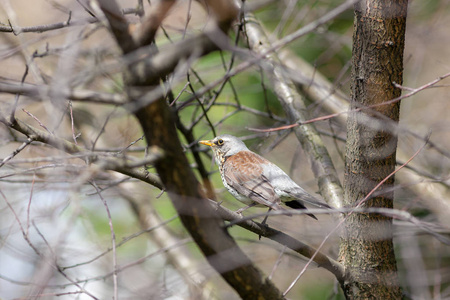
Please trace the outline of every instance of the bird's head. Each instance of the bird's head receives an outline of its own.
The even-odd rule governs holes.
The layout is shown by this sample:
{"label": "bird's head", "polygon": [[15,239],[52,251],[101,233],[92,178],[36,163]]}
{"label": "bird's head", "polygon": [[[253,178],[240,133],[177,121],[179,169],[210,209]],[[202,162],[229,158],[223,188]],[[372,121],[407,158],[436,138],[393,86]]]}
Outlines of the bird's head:
{"label": "bird's head", "polygon": [[211,140],[203,140],[198,142],[211,147],[215,155],[216,159],[221,159],[235,154],[239,152],[244,150],[248,150],[247,146],[238,138],[227,134],[226,134],[215,137],[215,138]]}

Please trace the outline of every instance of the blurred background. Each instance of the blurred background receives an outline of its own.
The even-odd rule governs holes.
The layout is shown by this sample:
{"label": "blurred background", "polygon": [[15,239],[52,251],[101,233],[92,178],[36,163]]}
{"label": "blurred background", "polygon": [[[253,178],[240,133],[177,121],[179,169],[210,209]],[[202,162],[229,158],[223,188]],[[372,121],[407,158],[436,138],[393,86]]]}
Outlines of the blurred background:
{"label": "blurred background", "polygon": [[[8,116],[16,104],[15,115],[20,120],[89,151],[71,154],[43,143],[29,143],[25,136],[4,125],[0,125],[0,174],[0,299],[110,299],[113,294],[113,273],[116,268],[120,299],[238,299],[237,295],[207,263],[181,224],[167,195],[152,185],[117,172],[93,169],[90,163],[93,153],[104,158],[142,159],[146,153],[143,134],[136,120],[121,105],[96,103],[92,101],[68,101],[62,87],[69,87],[75,91],[90,91],[115,95],[120,101],[125,98],[119,49],[104,24],[91,17],[89,2],[52,0],[1,0],[0,8],[0,82],[19,85],[22,81],[33,87],[49,87],[51,94],[40,90],[33,95],[17,96],[0,85],[0,112]],[[243,207],[224,188],[210,152],[192,141],[212,138],[217,134],[227,133],[243,138],[249,148],[277,164],[310,193],[316,193],[318,188],[307,158],[295,136],[290,130],[263,133],[252,130],[287,125],[283,109],[271,87],[270,77],[263,65],[255,65],[192,101],[194,92],[225,76],[228,70],[244,61],[241,57],[222,50],[191,61],[189,71],[176,73],[170,80],[174,98],[167,97],[186,132],[192,133],[194,140],[180,131],[180,136],[193,168],[199,167],[190,150],[199,151],[222,205],[233,210]],[[431,133],[430,144],[397,177],[395,209],[407,211],[445,235],[450,227],[449,198],[450,142],[450,80],[446,79],[402,101],[397,159],[400,164],[406,161],[425,143],[426,136]],[[403,87],[406,94],[450,72],[450,0],[410,1],[407,22]],[[398,220],[395,224],[394,240],[401,282],[406,294],[415,299],[450,299],[450,252],[448,247],[410,222]],[[314,72],[310,79],[299,66],[299,89],[304,90],[322,75],[344,102],[350,99],[353,12],[349,10],[326,24],[282,48],[291,55],[304,61]],[[339,5],[341,1],[247,1],[259,22],[264,26],[271,41],[276,41],[315,20]],[[309,261],[278,244],[233,225],[229,231],[253,261],[284,291]],[[158,51],[169,49],[175,41],[190,37],[202,32],[208,19],[207,13],[197,2],[182,0],[171,10],[156,38]],[[331,217],[319,214],[319,222],[303,216],[269,218],[269,225],[316,248],[336,225]],[[333,274],[312,264],[287,296],[291,299],[343,299]],[[345,154],[345,123],[333,118],[316,123],[342,180]],[[139,24],[139,1],[118,1],[131,24]],[[337,259],[339,238],[337,231],[326,243],[322,251]],[[329,114],[316,99],[307,99],[310,118]],[[235,25],[230,35],[237,47],[247,48],[245,37],[236,35]],[[53,30],[34,27],[70,22]],[[263,213],[266,209],[252,208],[243,214]],[[143,12],[151,11],[150,1],[143,1]],[[141,172],[156,173],[151,166],[146,166]]]}

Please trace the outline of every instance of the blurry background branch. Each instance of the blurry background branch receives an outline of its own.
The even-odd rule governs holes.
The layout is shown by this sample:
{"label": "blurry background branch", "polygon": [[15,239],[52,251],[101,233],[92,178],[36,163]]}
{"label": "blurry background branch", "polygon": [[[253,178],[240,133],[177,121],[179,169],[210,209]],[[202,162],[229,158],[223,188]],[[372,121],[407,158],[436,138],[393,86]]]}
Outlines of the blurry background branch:
{"label": "blurry background branch", "polygon": [[[142,107],[134,112],[142,127],[149,146],[156,146],[163,149],[165,155],[154,164],[157,171],[178,213],[183,224],[206,257],[209,262],[216,270],[236,291],[243,298],[249,299],[253,298],[268,297],[275,299],[282,299],[281,293],[268,279],[264,279],[261,273],[223,228],[223,222],[217,217],[203,198],[203,194],[183,152],[177,136],[174,117],[163,96]],[[174,70],[177,65],[168,65],[164,73],[156,72],[149,66],[141,66],[139,62],[129,67],[129,73],[124,76],[130,103],[143,99],[153,86],[158,86],[158,79],[164,79],[166,75]],[[128,29],[123,23],[123,17],[116,15],[121,12],[109,1],[99,1],[114,35],[124,54],[134,51],[139,46],[132,43],[128,34]],[[222,33],[226,33],[231,23],[236,17],[237,10],[230,1],[206,1],[206,6],[212,10],[212,16],[218,28],[213,27],[209,34],[221,37]],[[195,49],[186,48],[179,46],[173,49],[182,49],[185,53],[178,56],[178,62],[185,55],[203,55],[217,48],[207,36],[203,36],[204,44],[196,44]]]}
{"label": "blurry background branch", "polygon": [[[327,200],[329,204],[337,208],[342,207],[343,190],[332,161],[320,135],[313,124],[307,124],[295,128],[294,130],[299,141],[302,146],[309,155],[311,167],[318,182],[321,195]],[[273,88],[285,111],[290,123],[300,123],[309,119],[306,110],[305,100],[297,91],[294,84],[279,60],[276,54],[270,54],[265,62],[271,64],[273,75],[271,77]],[[250,48],[257,53],[263,53],[270,49],[271,44],[266,35],[263,29],[253,15],[246,13],[244,17],[246,32],[246,36]]]}
{"label": "blurry background branch", "polygon": [[262,236],[275,241],[290,248],[290,249],[307,258],[313,258],[313,260],[318,266],[326,269],[336,276],[336,279],[341,282],[345,279],[344,269],[340,263],[311,247],[280,231],[250,220],[242,220],[242,216],[230,210],[211,201],[213,206],[224,220],[229,221],[254,233],[260,236]]}
{"label": "blurry background branch", "polygon": [[[114,297],[139,299],[176,297],[195,299],[232,299],[256,296],[235,292],[216,269],[224,267],[228,283],[236,277],[229,269],[240,268],[240,278],[255,278],[257,283],[231,282],[233,287],[251,286],[255,291],[260,283],[275,293],[289,286],[289,298],[342,298],[342,291],[335,286],[336,279],[345,281],[350,255],[337,262],[340,230],[334,219],[354,210],[350,207],[325,212],[312,210],[320,220],[315,221],[296,211],[290,218],[271,213],[267,228],[258,224],[267,212],[253,207],[240,218],[231,212],[242,206],[224,189],[210,152],[198,146],[196,141],[227,132],[242,137],[250,148],[277,163],[297,182],[313,193],[317,188],[332,206],[342,206],[339,182],[343,183],[347,118],[349,114],[353,19],[353,2],[247,1],[235,22],[227,15],[239,13],[228,1],[151,1],[133,0],[115,1],[47,1],[5,0],[0,5],[1,38],[0,67],[0,176],[1,298],[75,296],[105,299]],[[446,1],[422,2],[410,2],[403,82],[391,83],[404,94],[374,106],[356,106],[352,112],[370,112],[403,99],[400,125],[372,113],[363,119],[372,131],[382,129],[398,137],[397,165],[402,165],[432,132],[427,148],[396,174],[397,182],[384,191],[395,192],[395,208],[359,208],[353,213],[361,218],[377,215],[395,219],[392,227],[371,223],[378,231],[371,237],[375,242],[393,238],[402,289],[412,299],[448,298],[448,251],[449,181],[448,80],[448,33],[450,6]],[[292,99],[301,104],[302,122],[315,123],[311,148],[298,145],[302,138],[293,135],[311,126],[298,126],[298,106],[289,104]],[[201,198],[217,199],[218,203],[196,208]],[[189,235],[185,223],[197,242],[204,236],[211,241],[201,241],[203,252]],[[221,255],[203,255],[228,246],[232,247]],[[312,264],[304,260],[313,256],[316,248],[320,250]],[[390,49],[397,44],[384,43],[379,50]]]}

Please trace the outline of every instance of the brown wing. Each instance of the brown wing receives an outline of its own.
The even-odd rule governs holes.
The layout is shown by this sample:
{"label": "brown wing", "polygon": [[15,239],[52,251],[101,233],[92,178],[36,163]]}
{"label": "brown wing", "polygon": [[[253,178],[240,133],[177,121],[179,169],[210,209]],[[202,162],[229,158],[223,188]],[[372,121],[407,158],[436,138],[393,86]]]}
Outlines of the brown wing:
{"label": "brown wing", "polygon": [[268,162],[265,159],[248,151],[242,151],[228,158],[227,158],[223,166],[224,176],[227,183],[241,194],[255,202],[269,207],[275,210],[283,209],[280,205],[281,201],[275,192],[272,186],[265,176],[262,175],[263,168],[259,164]]}

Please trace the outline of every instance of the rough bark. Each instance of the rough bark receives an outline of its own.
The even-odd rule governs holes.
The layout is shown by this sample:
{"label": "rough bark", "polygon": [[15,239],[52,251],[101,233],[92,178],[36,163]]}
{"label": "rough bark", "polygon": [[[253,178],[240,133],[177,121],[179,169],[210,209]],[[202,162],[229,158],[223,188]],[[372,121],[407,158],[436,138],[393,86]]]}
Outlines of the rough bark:
{"label": "rough bark", "polygon": [[140,110],[136,114],[142,126],[149,144],[158,146],[164,149],[165,156],[154,165],[178,213],[183,224],[206,257],[209,262],[238,293],[242,299],[283,299],[281,293],[270,280],[264,278],[263,274],[257,269],[229,235],[224,228],[224,223],[218,217],[203,197],[200,189],[200,185],[190,167],[179,141],[175,127],[173,117],[163,98]]}
{"label": "rough bark", "polygon": [[[393,82],[402,84],[403,60],[407,7],[407,0],[388,1],[384,0],[364,0],[355,4],[355,12],[353,42],[351,113],[348,118],[347,129],[346,160],[346,169],[344,185],[345,193],[344,201],[346,206],[378,207],[393,208],[393,192],[394,176],[390,177],[370,198],[364,199],[381,181],[394,171],[397,143],[396,128],[399,118],[400,102],[384,105],[378,105],[401,95],[401,91],[394,86]],[[397,270],[392,237],[392,219],[378,214],[349,214],[345,224],[345,232],[342,238],[341,249],[341,258],[346,270],[346,281],[343,289],[347,299],[400,299],[402,294],[398,283]]]}

